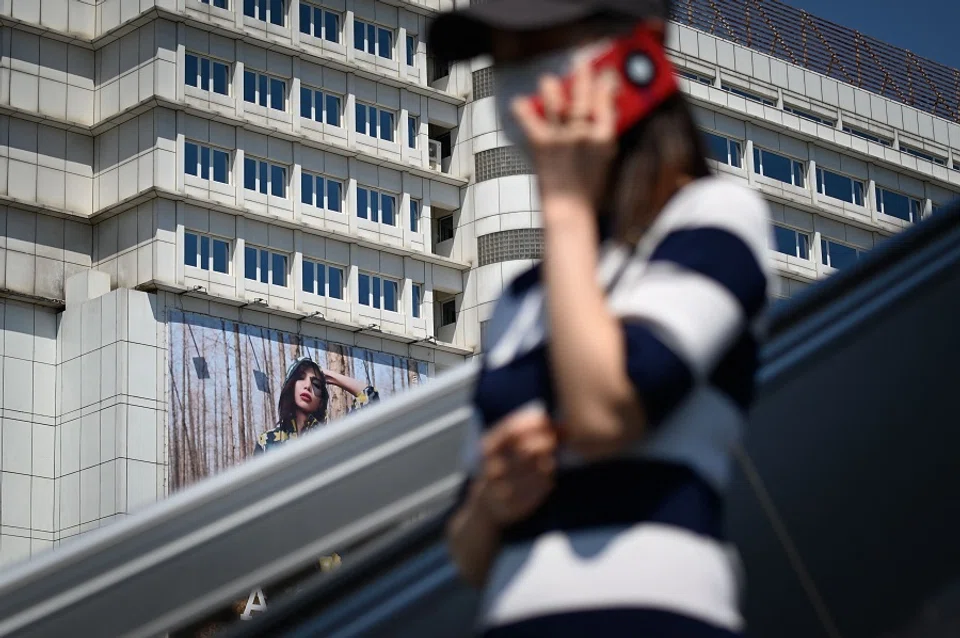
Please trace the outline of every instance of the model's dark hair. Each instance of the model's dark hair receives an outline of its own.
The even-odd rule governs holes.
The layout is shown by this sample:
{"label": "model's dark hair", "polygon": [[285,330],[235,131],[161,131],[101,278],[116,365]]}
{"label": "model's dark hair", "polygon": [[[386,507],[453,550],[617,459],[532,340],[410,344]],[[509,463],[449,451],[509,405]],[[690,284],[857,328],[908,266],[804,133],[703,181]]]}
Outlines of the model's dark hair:
{"label": "model's dark hair", "polygon": [[696,126],[689,104],[683,94],[677,93],[662,104],[621,138],[619,151],[610,174],[610,187],[602,209],[611,213],[610,224],[614,237],[631,244],[635,244],[655,215],[676,190],[677,179],[682,176],[698,179],[711,174],[705,155],[703,137]]}
{"label": "model's dark hair", "polygon": [[329,401],[329,392],[327,388],[325,376],[320,368],[314,361],[304,361],[296,369],[282,389],[278,403],[279,424],[288,423],[295,418],[297,409],[294,391],[296,382],[305,378],[308,370],[313,370],[320,381],[320,405],[316,411],[310,415],[320,423],[324,423],[326,419],[326,414]]}

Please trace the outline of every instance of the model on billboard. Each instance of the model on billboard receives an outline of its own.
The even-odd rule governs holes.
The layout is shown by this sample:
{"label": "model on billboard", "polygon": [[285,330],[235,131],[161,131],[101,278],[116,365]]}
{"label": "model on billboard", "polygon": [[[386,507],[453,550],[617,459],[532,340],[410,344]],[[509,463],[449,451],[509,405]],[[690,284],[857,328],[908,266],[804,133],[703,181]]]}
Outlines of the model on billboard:
{"label": "model on billboard", "polygon": [[[373,386],[335,372],[322,370],[308,355],[295,360],[287,368],[278,402],[278,422],[275,427],[259,435],[254,451],[255,456],[325,425],[330,395],[327,384],[338,387],[353,396],[352,412],[379,400],[379,394]],[[283,591],[295,586],[316,570],[327,572],[337,568],[341,563],[340,555],[335,553],[320,558],[315,566],[286,579],[281,583],[274,585],[273,589]],[[251,618],[254,612],[266,611],[266,598],[262,588],[250,593],[240,617],[245,620]]]}
{"label": "model on billboard", "polygon": [[740,569],[723,536],[724,500],[731,478],[733,458],[752,398],[759,349],[753,326],[767,299],[769,222],[766,203],[755,191],[710,173],[698,128],[664,50],[670,0],[488,0],[442,14],[433,21],[429,39],[435,55],[450,62],[487,54],[493,58],[498,121],[536,175],[544,237],[543,261],[515,278],[493,309],[476,389],[469,476],[448,526],[449,551],[463,578],[484,589],[478,630],[485,638],[650,636],[734,638],[744,633],[739,597]]}
{"label": "model on billboard", "polygon": [[254,451],[256,455],[323,425],[326,421],[329,398],[328,384],[338,387],[354,397],[352,411],[379,400],[379,394],[373,386],[340,374],[323,370],[310,357],[304,356],[294,361],[287,369],[278,403],[278,422],[275,427],[259,435]]}

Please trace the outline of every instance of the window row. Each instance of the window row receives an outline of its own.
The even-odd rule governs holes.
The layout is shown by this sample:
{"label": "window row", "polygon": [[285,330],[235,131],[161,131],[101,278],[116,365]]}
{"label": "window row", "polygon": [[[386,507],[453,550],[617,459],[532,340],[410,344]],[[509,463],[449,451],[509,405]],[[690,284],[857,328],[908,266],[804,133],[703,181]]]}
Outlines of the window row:
{"label": "window row", "polygon": [[[811,249],[812,235],[807,232],[775,224],[771,247],[779,253],[805,260],[812,260]],[[838,269],[844,269],[856,263],[865,251],[860,248],[848,245],[831,239],[821,238],[820,251],[820,259],[823,264]]]}
{"label": "window row", "polygon": [[[838,126],[838,120],[807,109],[791,105],[784,102],[781,107],[783,111],[812,122],[833,128]],[[719,88],[724,91],[751,101],[771,107],[777,107],[777,101],[768,96],[721,81]],[[845,133],[861,139],[879,144],[886,147],[893,147],[895,140],[891,137],[877,134],[856,126],[844,123],[840,129]],[[904,153],[930,162],[942,166],[948,166],[948,159],[910,146],[906,144],[900,144],[899,150]],[[680,67],[676,74],[695,83],[710,86],[717,86],[715,78],[706,76]],[[960,171],[960,155],[957,155],[951,168]]]}
{"label": "window row", "polygon": [[[288,80],[251,69],[243,69],[243,98],[245,102],[281,112],[288,111]],[[185,84],[202,90],[230,96],[230,68],[228,63],[188,52],[185,56]],[[339,128],[343,126],[345,102],[344,96],[323,89],[300,86],[300,117]],[[355,108],[355,129],[357,133],[390,142],[398,142],[399,130],[396,126],[400,115],[397,111],[357,101]],[[419,117],[412,115],[407,115],[407,145],[416,150],[419,134]]]}
{"label": "window row", "polygon": [[[395,227],[405,223],[412,232],[420,232],[421,205],[419,200],[410,198],[405,219],[400,214],[401,195],[382,191],[359,184],[356,189],[356,213],[359,218]],[[224,184],[231,184],[231,152],[187,141],[184,144],[184,171],[187,175]],[[291,167],[245,155],[243,163],[243,181],[245,189],[283,199],[289,198]],[[300,186],[300,200],[302,204],[330,212],[343,213],[346,207],[346,191],[344,181],[307,171],[301,171]],[[441,231],[447,231],[452,239],[452,216],[450,216],[450,228],[441,227]]]}
{"label": "window row", "polygon": [[[339,44],[343,41],[344,14],[309,2],[299,0],[299,31],[303,34],[322,40]],[[366,52],[379,57],[392,60],[399,53],[394,49],[398,33],[397,29],[354,18],[353,37],[353,46],[356,50]],[[243,14],[248,17],[281,27],[287,27],[287,16],[288,0],[243,0]],[[417,43],[416,36],[407,35],[404,44],[403,55],[408,66],[415,66]],[[231,9],[229,0],[201,0],[203,3],[227,10]]]}
{"label": "window row", "polygon": [[[752,168],[755,174],[801,188],[807,188],[807,162],[796,160],[774,151],[754,146]],[[866,206],[866,186],[863,181],[817,166],[816,173],[816,192],[822,195],[859,206]],[[877,212],[914,223],[920,220],[924,206],[922,200],[877,185],[874,190]],[[737,168],[744,168],[743,148],[741,142],[710,132],[704,132],[708,157],[718,162]]]}
{"label": "window row", "polygon": [[[184,233],[184,265],[207,271],[231,275],[231,243],[227,240],[188,231]],[[243,269],[245,279],[280,287],[289,287],[291,259],[289,255],[265,248],[245,245],[243,253]],[[347,279],[344,267],[304,258],[301,271],[301,290],[310,294],[337,300],[345,300],[347,296]],[[360,271],[357,277],[356,302],[363,306],[393,312],[400,312],[402,283],[398,280],[373,273]],[[413,282],[411,288],[411,312],[413,318],[423,318],[424,288],[422,283]],[[455,304],[451,301],[441,303],[441,326],[456,322]]]}

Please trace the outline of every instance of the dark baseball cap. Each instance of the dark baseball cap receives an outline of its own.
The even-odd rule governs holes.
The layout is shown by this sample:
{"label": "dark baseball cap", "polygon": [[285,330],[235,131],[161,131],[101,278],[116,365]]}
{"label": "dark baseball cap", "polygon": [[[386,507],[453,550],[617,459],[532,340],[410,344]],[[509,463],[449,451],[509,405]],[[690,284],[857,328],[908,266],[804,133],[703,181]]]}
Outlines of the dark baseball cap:
{"label": "dark baseball cap", "polygon": [[595,17],[608,16],[630,20],[658,19],[665,20],[669,18],[670,0],[471,0],[470,5],[465,8],[444,13],[438,16],[431,26],[428,35],[428,44],[433,54],[450,62],[467,59],[490,53],[493,31],[497,30],[521,33],[557,27]]}

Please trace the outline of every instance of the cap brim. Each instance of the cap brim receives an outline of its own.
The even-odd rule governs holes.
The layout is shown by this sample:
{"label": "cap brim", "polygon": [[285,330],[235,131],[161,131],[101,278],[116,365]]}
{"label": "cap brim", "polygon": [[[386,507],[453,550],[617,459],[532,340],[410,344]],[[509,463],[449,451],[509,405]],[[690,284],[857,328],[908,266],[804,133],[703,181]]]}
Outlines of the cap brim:
{"label": "cap brim", "polygon": [[467,59],[490,53],[492,44],[491,34],[495,30],[522,32],[546,29],[576,22],[596,13],[596,8],[587,4],[563,2],[552,0],[535,0],[518,3],[513,0],[492,0],[483,4],[471,5],[464,9],[442,14],[433,22],[428,34],[428,45],[434,55],[451,62]]}

